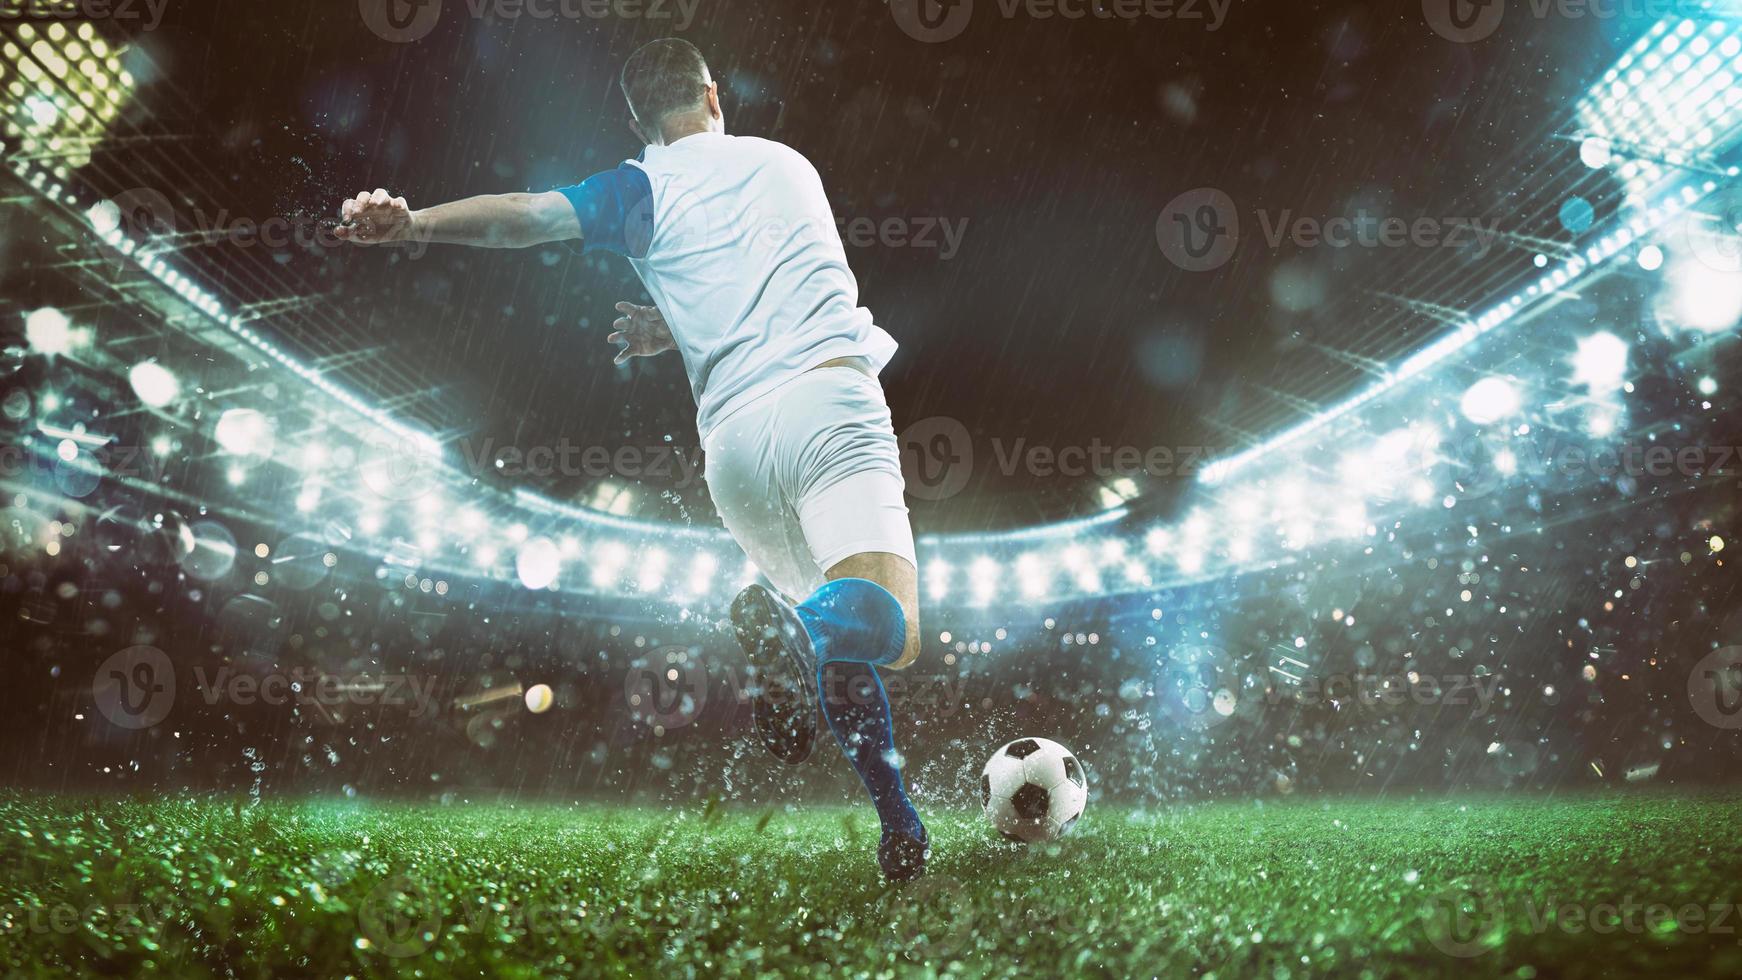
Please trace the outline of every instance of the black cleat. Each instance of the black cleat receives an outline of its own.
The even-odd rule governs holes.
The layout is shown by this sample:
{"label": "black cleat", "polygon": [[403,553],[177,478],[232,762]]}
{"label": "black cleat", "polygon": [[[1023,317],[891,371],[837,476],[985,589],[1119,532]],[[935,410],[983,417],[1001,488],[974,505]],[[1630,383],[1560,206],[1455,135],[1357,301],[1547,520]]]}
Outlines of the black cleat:
{"label": "black cleat", "polygon": [[789,766],[805,762],[813,752],[818,732],[818,698],[815,685],[815,656],[809,636],[791,605],[774,592],[754,583],[742,590],[731,605],[730,616],[737,638],[751,665],[753,726],[762,745]]}
{"label": "black cleat", "polygon": [[878,861],[885,879],[894,882],[910,881],[923,875],[929,855],[929,836],[922,828],[920,837],[916,838],[902,832],[887,832],[882,836],[877,853]]}

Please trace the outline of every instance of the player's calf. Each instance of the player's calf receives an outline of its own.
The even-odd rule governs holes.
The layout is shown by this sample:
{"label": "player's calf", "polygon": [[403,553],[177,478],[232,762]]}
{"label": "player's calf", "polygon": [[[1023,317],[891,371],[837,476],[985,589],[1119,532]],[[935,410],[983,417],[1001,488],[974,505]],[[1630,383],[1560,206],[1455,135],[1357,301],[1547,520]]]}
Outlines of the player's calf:
{"label": "player's calf", "polygon": [[894,745],[892,711],[877,668],[897,663],[906,656],[910,645],[908,621],[900,602],[883,586],[864,578],[833,578],[797,608],[798,614],[811,636],[818,663],[818,684],[822,713],[872,799],[883,828],[877,858],[886,877],[901,881],[922,874],[929,851],[929,838],[920,817],[905,793],[900,757]]}
{"label": "player's calf", "polygon": [[[836,578],[795,608],[761,585],[748,586],[733,604],[733,619],[751,662],[796,661],[803,654],[814,662],[820,710],[871,797],[883,828],[877,857],[885,876],[900,881],[922,873],[929,850],[928,833],[906,794],[894,741],[892,713],[877,667],[895,663],[906,655],[909,643],[906,615],[893,594],[873,581],[856,578]],[[756,700],[759,735],[774,754],[788,760],[793,739],[766,735],[762,719],[774,710]],[[797,643],[785,623],[799,621],[807,642]]]}

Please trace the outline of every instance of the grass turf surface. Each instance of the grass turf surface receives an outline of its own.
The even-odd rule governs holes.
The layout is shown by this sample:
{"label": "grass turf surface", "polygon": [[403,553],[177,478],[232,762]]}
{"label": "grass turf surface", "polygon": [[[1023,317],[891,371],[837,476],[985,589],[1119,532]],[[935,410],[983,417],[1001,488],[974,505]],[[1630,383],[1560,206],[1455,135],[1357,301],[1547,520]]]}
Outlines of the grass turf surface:
{"label": "grass turf surface", "polygon": [[890,889],[874,873],[875,823],[862,812],[835,809],[756,812],[698,807],[685,811],[558,806],[361,804],[346,802],[129,801],[19,796],[0,800],[0,972],[11,975],[158,970],[173,975],[444,975],[866,973],[1279,976],[1433,974],[1737,976],[1741,972],[1742,800],[1726,796],[1400,802],[1342,799],[1189,806],[1146,812],[1095,806],[1064,841],[1025,849],[996,840],[976,814],[930,814],[935,853],[928,879]]}

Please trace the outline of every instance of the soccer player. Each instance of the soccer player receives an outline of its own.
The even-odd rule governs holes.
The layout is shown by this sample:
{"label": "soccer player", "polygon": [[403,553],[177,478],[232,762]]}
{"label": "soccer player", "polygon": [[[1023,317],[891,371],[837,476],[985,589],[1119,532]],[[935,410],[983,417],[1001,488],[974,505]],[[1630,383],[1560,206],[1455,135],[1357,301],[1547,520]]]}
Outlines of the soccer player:
{"label": "soccer player", "polygon": [[685,40],[665,39],[643,46],[630,57],[620,76],[636,133],[647,146],[637,159],[557,191],[479,196],[416,211],[382,189],[344,201],[339,236],[360,245],[427,241],[509,249],[579,239],[586,251],[604,250],[628,257],[656,305],[621,304],[610,342],[622,345],[615,363],[678,349],[695,395],[710,494],[729,531],[777,591],[751,584],[730,607],[735,633],[752,666],[754,727],[765,748],[787,764],[807,760],[817,735],[819,709],[870,794],[883,826],[877,858],[885,877],[900,881],[922,874],[929,852],[927,831],[906,793],[893,737],[891,711],[878,669],[905,669],[919,654],[917,572],[897,443],[878,375],[898,346],[862,306],[818,172],[800,153],[775,141],[726,135],[718,89],[700,52]]}

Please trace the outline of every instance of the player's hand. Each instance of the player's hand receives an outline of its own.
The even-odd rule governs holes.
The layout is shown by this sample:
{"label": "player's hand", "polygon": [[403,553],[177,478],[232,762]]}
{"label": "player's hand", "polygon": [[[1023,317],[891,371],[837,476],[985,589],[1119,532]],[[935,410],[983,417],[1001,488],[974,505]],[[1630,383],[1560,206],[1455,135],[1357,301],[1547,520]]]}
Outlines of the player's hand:
{"label": "player's hand", "polygon": [[624,345],[614,358],[614,364],[621,365],[631,358],[653,356],[676,347],[675,341],[663,316],[657,308],[621,302],[614,307],[622,316],[613,323],[613,332],[606,338],[608,342]]}
{"label": "player's hand", "polygon": [[344,201],[341,208],[342,223],[335,229],[337,238],[361,245],[385,244],[406,241],[413,237],[414,223],[412,213],[403,197],[393,197],[384,189],[378,189],[372,194],[364,192]]}

